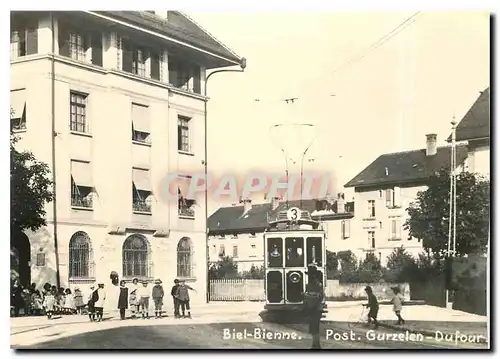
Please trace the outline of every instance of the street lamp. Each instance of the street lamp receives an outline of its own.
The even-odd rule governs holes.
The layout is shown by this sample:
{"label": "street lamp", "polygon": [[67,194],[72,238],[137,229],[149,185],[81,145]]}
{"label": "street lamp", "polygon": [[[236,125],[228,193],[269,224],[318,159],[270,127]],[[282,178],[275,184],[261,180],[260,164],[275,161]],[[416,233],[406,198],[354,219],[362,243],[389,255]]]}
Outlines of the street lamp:
{"label": "street lamp", "polygon": [[[204,93],[205,99],[204,106],[205,140],[204,171],[205,188],[204,193],[205,197],[205,201],[206,229],[206,240],[207,258],[208,260],[208,180],[207,155],[208,151],[207,140],[208,136],[207,109],[208,98],[207,93],[207,87],[208,81],[213,74],[224,72],[244,72],[246,65],[246,58],[241,58],[240,63],[240,69],[222,69],[214,71],[207,75],[205,79],[204,88]],[[208,264],[207,260],[207,272],[206,278],[207,282],[207,289],[206,302],[209,303],[209,294],[210,286],[209,281]]]}

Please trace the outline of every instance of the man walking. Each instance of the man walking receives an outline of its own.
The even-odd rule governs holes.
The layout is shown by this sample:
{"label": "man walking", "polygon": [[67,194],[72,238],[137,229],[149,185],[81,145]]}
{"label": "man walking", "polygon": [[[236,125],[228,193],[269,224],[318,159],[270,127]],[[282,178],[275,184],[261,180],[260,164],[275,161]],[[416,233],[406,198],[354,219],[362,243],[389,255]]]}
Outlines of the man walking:
{"label": "man walking", "polygon": [[320,321],[322,316],[323,310],[324,289],[323,288],[321,272],[317,270],[316,266],[310,265],[306,273],[308,277],[308,281],[304,295],[305,312],[309,320],[309,331],[313,338],[312,349],[321,349],[319,332],[320,328]]}
{"label": "man walking", "polygon": [[179,286],[179,281],[178,279],[174,279],[174,285],[171,290],[171,295],[173,299],[174,305],[174,314],[175,318],[180,318],[179,307],[179,302],[177,298],[177,290]]}

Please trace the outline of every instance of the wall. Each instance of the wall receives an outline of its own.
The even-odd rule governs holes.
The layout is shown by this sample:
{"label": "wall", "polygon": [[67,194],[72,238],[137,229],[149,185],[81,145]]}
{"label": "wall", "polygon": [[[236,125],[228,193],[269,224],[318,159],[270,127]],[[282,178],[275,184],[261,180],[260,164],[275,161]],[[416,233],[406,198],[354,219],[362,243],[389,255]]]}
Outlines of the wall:
{"label": "wall", "polygon": [[[263,265],[264,255],[263,232],[259,232],[253,236],[249,233],[238,233],[235,239],[229,234],[222,238],[219,236],[209,236],[209,254],[210,262],[217,262],[219,259],[220,248],[223,243],[226,256],[233,257],[233,246],[238,246],[238,257],[232,260],[238,264],[238,272],[248,271],[254,265],[259,267]],[[255,245],[255,249],[251,247]]]}
{"label": "wall", "polygon": [[[215,301],[239,301],[256,300],[265,301],[264,280],[258,279],[220,279],[210,281],[210,300]],[[354,284],[339,284],[338,280],[328,280],[325,290],[325,295],[328,300],[338,301],[339,300],[349,300],[366,299],[366,294],[364,290],[367,284],[360,283]],[[392,292],[389,288],[397,285],[393,284],[380,283],[382,284],[369,284],[372,288],[375,295],[379,301],[392,299]],[[410,300],[410,285],[406,283],[398,284],[405,300]]]}
{"label": "wall", "polygon": [[481,146],[477,147],[473,147],[469,148],[468,157],[466,162],[466,166],[467,170],[474,173],[478,173],[485,176],[489,178],[490,174],[490,150],[489,146]]}

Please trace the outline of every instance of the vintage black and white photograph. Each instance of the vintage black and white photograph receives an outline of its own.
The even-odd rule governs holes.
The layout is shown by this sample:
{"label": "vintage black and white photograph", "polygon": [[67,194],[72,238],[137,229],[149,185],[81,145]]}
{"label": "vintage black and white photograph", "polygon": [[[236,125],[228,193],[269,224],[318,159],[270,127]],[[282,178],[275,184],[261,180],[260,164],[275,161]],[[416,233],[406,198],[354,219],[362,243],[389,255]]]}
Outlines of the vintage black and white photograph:
{"label": "vintage black and white photograph", "polygon": [[490,105],[492,14],[486,10],[412,11],[199,11],[168,9],[150,10],[10,10],[10,345],[12,350],[73,349],[205,349],[382,350],[490,349],[490,202]]}

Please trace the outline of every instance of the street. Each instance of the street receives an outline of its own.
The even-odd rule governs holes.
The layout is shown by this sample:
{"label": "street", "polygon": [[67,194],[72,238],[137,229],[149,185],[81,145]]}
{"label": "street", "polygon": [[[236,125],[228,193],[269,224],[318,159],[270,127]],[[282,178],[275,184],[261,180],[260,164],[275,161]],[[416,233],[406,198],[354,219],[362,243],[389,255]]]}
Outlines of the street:
{"label": "street", "polygon": [[[311,337],[307,332],[307,324],[296,324],[284,325],[254,321],[250,322],[239,322],[235,316],[232,321],[209,323],[202,318],[176,320],[170,317],[157,320],[153,319],[145,320],[140,319],[120,321],[110,320],[99,323],[79,323],[55,325],[45,328],[22,331],[11,336],[12,348],[17,349],[309,349],[311,344]],[[439,342],[432,338],[425,337],[415,342],[403,335],[402,341],[396,331],[380,327],[375,333],[361,325],[350,328],[347,322],[326,322],[321,325],[322,345],[324,349],[487,349],[487,344],[459,343],[443,341]],[[32,338],[31,332],[40,336],[32,344],[18,336]],[[374,337],[374,333],[382,334],[385,338]],[[325,333],[329,334],[330,340],[325,340]]]}

